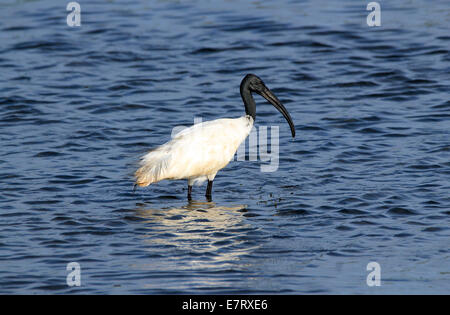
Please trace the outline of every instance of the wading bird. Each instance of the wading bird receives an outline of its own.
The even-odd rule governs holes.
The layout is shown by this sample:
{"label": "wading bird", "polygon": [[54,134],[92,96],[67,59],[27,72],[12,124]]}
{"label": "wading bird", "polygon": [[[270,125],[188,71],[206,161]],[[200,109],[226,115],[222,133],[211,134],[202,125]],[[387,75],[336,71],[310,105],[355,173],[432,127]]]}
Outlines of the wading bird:
{"label": "wading bird", "polygon": [[239,118],[225,118],[196,124],[178,133],[168,142],[152,150],[141,158],[140,166],[135,173],[136,181],[134,187],[139,186],[144,187],[165,179],[188,179],[188,200],[191,200],[192,188],[193,184],[199,184],[207,180],[206,198],[211,201],[213,181],[218,171],[225,167],[233,157],[239,146],[249,134],[254,123],[256,115],[256,105],[251,93],[256,93],[262,96],[281,112],[290,126],[292,137],[295,137],[295,127],[287,110],[272,92],[268,89],[260,78],[253,74],[246,74],[240,85],[240,93],[245,106],[246,115]]}

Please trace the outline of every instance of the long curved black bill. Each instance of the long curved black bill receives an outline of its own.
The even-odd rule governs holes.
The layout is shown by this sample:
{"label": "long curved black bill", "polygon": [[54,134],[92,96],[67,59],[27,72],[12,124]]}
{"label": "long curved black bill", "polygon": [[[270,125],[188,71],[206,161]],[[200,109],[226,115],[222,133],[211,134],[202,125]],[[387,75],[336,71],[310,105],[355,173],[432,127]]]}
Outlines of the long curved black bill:
{"label": "long curved black bill", "polygon": [[290,127],[293,139],[294,137],[295,139],[295,127],[290,115],[287,110],[274,94],[266,87],[263,92],[260,93],[261,97],[262,96],[268,101],[276,108],[279,110],[287,121]]}

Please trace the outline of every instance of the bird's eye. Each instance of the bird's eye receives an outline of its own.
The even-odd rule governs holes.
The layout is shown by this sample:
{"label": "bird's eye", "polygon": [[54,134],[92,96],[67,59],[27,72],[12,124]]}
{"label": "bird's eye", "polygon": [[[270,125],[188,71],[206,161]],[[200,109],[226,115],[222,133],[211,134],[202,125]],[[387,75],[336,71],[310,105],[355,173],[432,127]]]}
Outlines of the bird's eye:
{"label": "bird's eye", "polygon": [[259,82],[256,82],[251,85],[251,89],[255,91],[260,91],[262,88],[263,86],[264,85]]}

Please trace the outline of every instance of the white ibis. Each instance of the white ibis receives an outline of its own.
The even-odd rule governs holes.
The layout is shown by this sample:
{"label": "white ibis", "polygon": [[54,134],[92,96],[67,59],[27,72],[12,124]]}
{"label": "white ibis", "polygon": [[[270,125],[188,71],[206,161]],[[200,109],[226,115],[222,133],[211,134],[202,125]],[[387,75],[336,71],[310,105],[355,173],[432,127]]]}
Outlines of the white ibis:
{"label": "white ibis", "polygon": [[193,184],[199,184],[207,180],[208,182],[206,193],[207,200],[211,200],[213,181],[218,171],[225,167],[233,157],[239,146],[249,134],[254,123],[256,115],[256,105],[251,92],[254,92],[262,96],[281,112],[289,124],[293,138],[295,135],[295,127],[287,110],[272,92],[268,89],[260,78],[253,74],[246,74],[240,85],[240,93],[245,106],[246,115],[239,118],[225,118],[196,124],[178,133],[168,142],[150,151],[140,159],[140,167],[135,173],[136,182],[134,187],[139,186],[144,187],[165,179],[173,180],[180,179],[188,179],[188,200],[191,200],[192,188]]}

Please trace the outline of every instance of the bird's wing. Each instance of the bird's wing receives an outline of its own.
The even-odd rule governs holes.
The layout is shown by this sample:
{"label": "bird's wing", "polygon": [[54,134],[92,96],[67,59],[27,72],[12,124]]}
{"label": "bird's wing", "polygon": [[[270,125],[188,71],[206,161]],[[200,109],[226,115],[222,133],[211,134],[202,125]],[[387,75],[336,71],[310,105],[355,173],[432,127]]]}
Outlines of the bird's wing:
{"label": "bird's wing", "polygon": [[248,134],[251,128],[246,122],[246,117],[235,119],[221,119],[200,123],[183,130],[175,135],[173,139],[148,153],[141,159],[141,166],[136,172],[136,185],[145,186],[163,179],[175,179],[190,178],[218,173],[216,172],[226,166],[233,157],[238,147]]}

